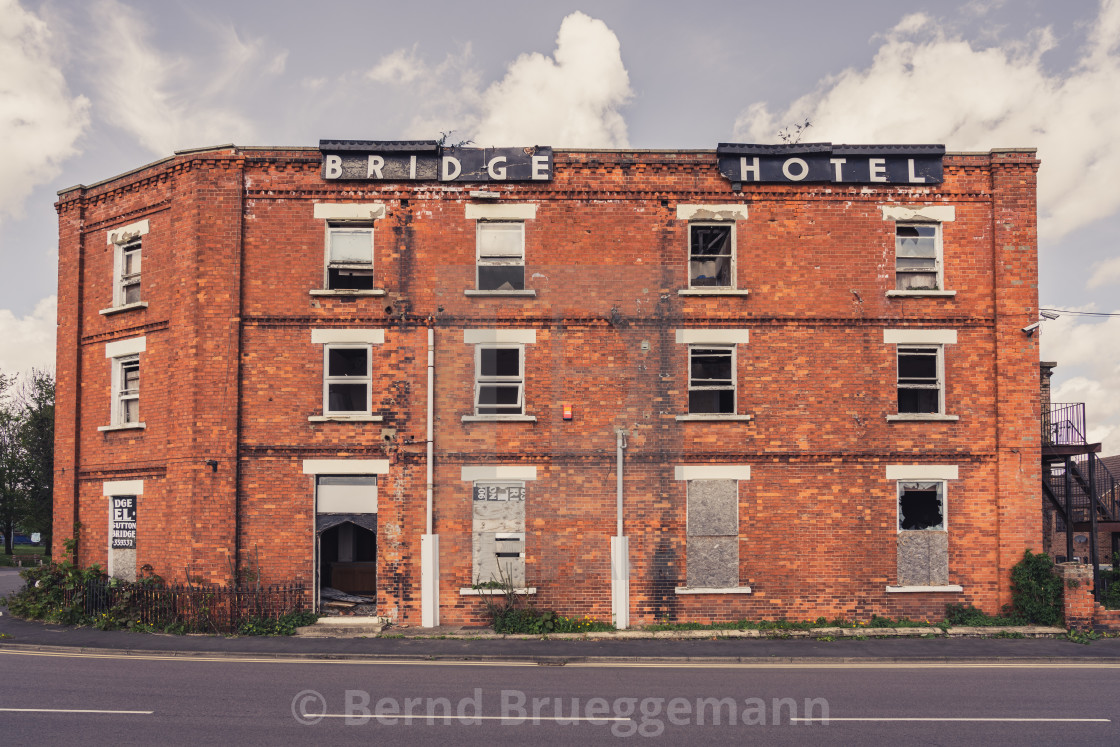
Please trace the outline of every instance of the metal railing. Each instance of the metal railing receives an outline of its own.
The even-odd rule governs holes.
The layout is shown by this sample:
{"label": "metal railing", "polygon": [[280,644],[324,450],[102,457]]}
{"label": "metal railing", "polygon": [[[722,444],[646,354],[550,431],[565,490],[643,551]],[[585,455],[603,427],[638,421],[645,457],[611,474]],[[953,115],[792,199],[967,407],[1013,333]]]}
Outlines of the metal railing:
{"label": "metal railing", "polygon": [[1043,443],[1051,445],[1086,445],[1085,403],[1051,403],[1048,411],[1043,412],[1042,435]]}

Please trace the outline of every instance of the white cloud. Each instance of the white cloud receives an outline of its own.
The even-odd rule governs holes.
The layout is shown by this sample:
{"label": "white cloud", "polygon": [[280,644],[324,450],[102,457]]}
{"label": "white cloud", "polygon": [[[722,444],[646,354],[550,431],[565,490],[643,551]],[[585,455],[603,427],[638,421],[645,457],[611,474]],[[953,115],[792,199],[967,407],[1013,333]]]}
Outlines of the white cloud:
{"label": "white cloud", "polygon": [[38,302],[31,314],[20,318],[7,309],[0,309],[0,373],[26,373],[33,368],[42,369],[54,367],[55,351],[57,298],[53,295]]}
{"label": "white cloud", "polygon": [[89,123],[89,101],[84,97],[71,95],[66,81],[51,52],[59,42],[43,19],[21,7],[17,0],[0,0],[0,213],[20,217],[24,201],[34,187],[49,182],[61,172],[61,163],[78,152],[77,143]]}
{"label": "white cloud", "polygon": [[407,87],[417,113],[407,129],[410,136],[429,139],[454,128],[454,140],[471,138],[479,146],[545,144],[560,147],[626,147],[628,140],[626,123],[619,110],[632,95],[617,36],[601,21],[576,11],[562,20],[553,55],[523,54],[510,64],[503,79],[481,90],[480,76],[474,68],[469,44],[432,66],[424,61],[416,48],[396,50],[382,57],[364,77],[379,84]]}
{"label": "white cloud", "polygon": [[482,96],[482,115],[475,136],[480,145],[548,144],[563,147],[625,147],[628,143],[626,123],[619,110],[632,95],[627,71],[622,61],[618,39],[605,23],[576,11],[561,22],[553,58],[534,53],[520,56],[510,67],[504,79],[490,86]]}
{"label": "white cloud", "polygon": [[1117,283],[1120,283],[1120,256],[1094,264],[1093,273],[1087,283],[1088,288],[1094,288]]}
{"label": "white cloud", "polygon": [[1063,315],[1058,320],[1044,322],[1041,333],[1042,360],[1057,361],[1051,398],[1053,402],[1085,402],[1089,441],[1104,443],[1103,455],[1120,453],[1120,379],[1120,346],[1115,344],[1120,338],[1120,317],[1102,317],[1103,321],[1084,321],[1092,318]]}
{"label": "white cloud", "polygon": [[191,60],[171,58],[150,42],[152,31],[136,11],[115,0],[100,0],[93,8],[89,38],[93,40],[94,84],[98,93],[97,109],[108,122],[129,132],[157,156],[170,155],[174,150],[234,141],[252,142],[254,131],[249,119],[237,112],[238,93],[254,83],[257,73],[282,70],[285,60],[276,56],[265,59],[261,41],[244,41],[230,28],[219,28],[213,33],[218,52]]}
{"label": "white cloud", "polygon": [[1038,147],[1043,169],[1039,183],[1040,233],[1049,241],[1120,209],[1120,191],[1113,188],[1114,175],[1120,171],[1120,149],[1113,147],[1120,113],[1120,0],[1102,0],[1099,13],[1076,64],[1060,74],[1047,73],[1040,59],[1055,43],[1049,29],[1038,29],[1026,37],[999,47],[976,48],[967,40],[948,35],[923,13],[907,16],[887,34],[871,65],[864,70],[848,69],[821,82],[819,89],[793,102],[784,112],[775,113],[764,103],[753,104],[735,122],[735,137],[756,142],[772,142],[779,127],[808,118],[812,121],[814,138],[836,142],[944,142],[953,150],[987,150],[993,147]]}
{"label": "white cloud", "polygon": [[366,73],[366,77],[373,81],[381,83],[405,84],[411,83],[421,76],[430,74],[426,66],[418,56],[415,45],[411,50],[398,49],[382,58],[377,65]]}

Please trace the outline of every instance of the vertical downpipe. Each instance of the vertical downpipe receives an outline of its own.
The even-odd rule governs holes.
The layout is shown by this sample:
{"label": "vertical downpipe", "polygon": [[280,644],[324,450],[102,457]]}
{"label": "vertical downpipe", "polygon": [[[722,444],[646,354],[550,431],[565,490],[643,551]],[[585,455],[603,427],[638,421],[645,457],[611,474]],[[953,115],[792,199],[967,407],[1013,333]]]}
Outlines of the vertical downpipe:
{"label": "vertical downpipe", "polygon": [[434,627],[439,625],[439,537],[433,531],[433,464],[434,442],[434,377],[435,369],[434,346],[434,328],[430,317],[427,332],[427,387],[426,420],[426,514],[425,534],[421,538],[421,614],[423,627]]}
{"label": "vertical downpipe", "polygon": [[616,535],[611,538],[611,589],[612,617],[617,629],[629,628],[629,553],[628,538],[624,536],[623,511],[623,485],[624,450],[626,446],[626,430],[620,428],[616,430],[616,510],[617,514]]}

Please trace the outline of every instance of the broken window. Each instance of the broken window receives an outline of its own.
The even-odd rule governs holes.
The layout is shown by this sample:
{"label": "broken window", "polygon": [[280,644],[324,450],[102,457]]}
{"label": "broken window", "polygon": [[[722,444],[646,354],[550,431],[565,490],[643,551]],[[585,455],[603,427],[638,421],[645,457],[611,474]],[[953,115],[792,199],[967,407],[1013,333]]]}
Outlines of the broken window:
{"label": "broken window", "polygon": [[928,482],[900,482],[898,487],[899,495],[898,517],[900,530],[940,530],[945,528],[943,499],[944,483],[939,481]]}
{"label": "broken window", "polygon": [[373,290],[373,225],[357,224],[329,224],[327,230],[327,290]]}
{"label": "broken window", "polygon": [[729,224],[689,224],[689,287],[734,287],[733,246],[733,226]]}
{"label": "broken window", "polygon": [[140,238],[135,238],[125,243],[118,245],[118,271],[116,287],[116,305],[120,306],[141,302],[141,272],[142,246]]}
{"label": "broken window", "polygon": [[140,370],[138,354],[114,359],[115,399],[113,425],[136,424],[140,422],[139,415],[139,400]]}
{"label": "broken window", "polygon": [[739,585],[739,536],[738,482],[734,480],[690,480],[687,484],[687,518],[686,585],[692,588],[733,588]]}
{"label": "broken window", "polygon": [[898,347],[897,352],[898,394],[898,413],[935,414],[942,412],[942,349],[938,347]]}
{"label": "broken window", "polygon": [[932,223],[898,223],[896,227],[896,290],[937,290],[941,289],[940,276],[940,224]]}
{"label": "broken window", "polygon": [[735,393],[735,383],[734,346],[730,347],[689,347],[689,414],[710,413],[732,414],[736,412]]}
{"label": "broken window", "polygon": [[525,587],[525,506],[526,490],[523,482],[476,482],[473,486],[472,515],[472,537],[473,551],[472,584],[509,584],[516,588]]}
{"label": "broken window", "polygon": [[475,415],[484,415],[523,414],[523,378],[524,348],[519,345],[477,345],[476,353]]}
{"label": "broken window", "polygon": [[370,348],[366,345],[332,345],[325,346],[324,409],[326,415],[337,414],[362,414],[370,412],[370,391],[372,378]]}
{"label": "broken window", "polygon": [[477,248],[477,290],[502,291],[525,290],[524,226],[523,222],[489,222],[479,221],[476,228]]}

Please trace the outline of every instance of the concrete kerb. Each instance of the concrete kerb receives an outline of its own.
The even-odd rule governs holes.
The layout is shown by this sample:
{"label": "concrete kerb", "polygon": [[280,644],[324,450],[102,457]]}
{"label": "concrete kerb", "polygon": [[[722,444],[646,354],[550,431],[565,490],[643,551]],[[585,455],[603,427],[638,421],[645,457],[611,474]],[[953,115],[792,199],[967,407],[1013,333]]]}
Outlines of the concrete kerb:
{"label": "concrete kerb", "polygon": [[815,639],[838,638],[934,637],[953,638],[976,637],[1021,637],[1030,638],[1065,637],[1068,633],[1065,628],[1040,626],[1001,626],[973,627],[958,626],[946,628],[937,627],[857,628],[826,627],[807,629],[718,629],[658,631],[632,630],[574,633],[502,634],[487,630],[426,632],[422,629],[386,628],[379,637],[424,639],[429,638],[476,640],[690,640],[752,638],[802,638]]}

